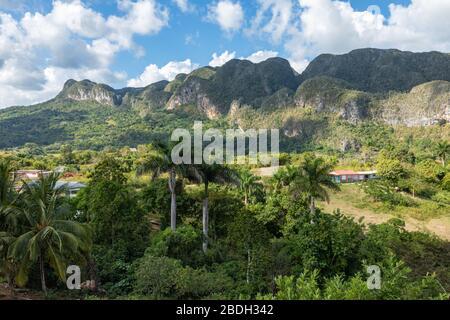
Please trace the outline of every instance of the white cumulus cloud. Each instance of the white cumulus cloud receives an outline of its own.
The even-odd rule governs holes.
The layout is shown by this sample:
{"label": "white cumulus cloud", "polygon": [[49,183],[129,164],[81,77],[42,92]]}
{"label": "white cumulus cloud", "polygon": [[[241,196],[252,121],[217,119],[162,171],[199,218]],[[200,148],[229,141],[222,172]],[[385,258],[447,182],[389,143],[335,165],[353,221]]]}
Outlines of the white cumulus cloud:
{"label": "white cumulus cloud", "polygon": [[62,87],[67,78],[81,79],[88,78],[94,81],[106,82],[112,85],[125,80],[125,72],[112,72],[110,69],[117,53],[126,50],[134,50],[137,55],[143,55],[143,49],[134,44],[134,35],[153,35],[169,24],[169,10],[154,0],[118,0],[121,15],[112,15],[106,16],[88,7],[80,0],[65,1],[57,0],[52,3],[52,9],[46,14],[38,12],[26,12],[18,17],[0,11],[0,107],[36,103],[53,97]]}
{"label": "white cumulus cloud", "polygon": [[208,19],[213,22],[218,24],[221,29],[229,33],[234,32],[240,29],[244,21],[245,14],[243,8],[239,2],[233,2],[230,0],[221,0],[214,4],[209,6],[208,11]]}
{"label": "white cumulus cloud", "polygon": [[221,54],[214,53],[212,56],[212,60],[209,62],[209,66],[214,67],[219,67],[223,65],[236,57],[236,52],[230,52],[226,51]]}
{"label": "white cumulus cloud", "polygon": [[263,35],[269,35],[272,41],[279,42],[285,34],[290,26],[293,8],[292,0],[257,0],[259,6],[256,15],[252,20],[251,27],[247,30],[247,34],[251,36],[256,34]]}
{"label": "white cumulus cloud", "polygon": [[150,64],[138,78],[132,79],[128,81],[128,86],[133,87],[144,87],[151,84],[159,81],[164,80],[172,81],[178,74],[183,73],[187,74],[191,72],[199,67],[199,65],[195,64],[189,59],[182,61],[172,61],[168,63],[164,66],[160,68],[154,64]]}
{"label": "white cumulus cloud", "polygon": [[248,60],[254,63],[259,63],[264,61],[270,58],[273,58],[278,56],[278,52],[267,50],[262,50],[258,51],[245,58],[240,58],[243,59]]}
{"label": "white cumulus cloud", "polygon": [[292,64],[300,73],[311,59],[321,53],[328,53],[341,54],[359,48],[367,47],[386,48],[396,48],[401,50],[418,51],[430,51],[435,50],[445,52],[450,52],[450,20],[448,16],[450,9],[450,1],[444,0],[413,0],[407,5],[396,5],[392,3],[389,7],[390,13],[389,18],[376,11],[358,11],[352,8],[349,2],[326,0],[299,0],[298,4],[302,9],[300,14],[294,20],[288,30],[290,39],[286,41],[285,46]]}
{"label": "white cumulus cloud", "polygon": [[173,1],[178,7],[181,11],[185,13],[193,10],[193,6],[194,5],[190,4],[189,0],[173,0]]}

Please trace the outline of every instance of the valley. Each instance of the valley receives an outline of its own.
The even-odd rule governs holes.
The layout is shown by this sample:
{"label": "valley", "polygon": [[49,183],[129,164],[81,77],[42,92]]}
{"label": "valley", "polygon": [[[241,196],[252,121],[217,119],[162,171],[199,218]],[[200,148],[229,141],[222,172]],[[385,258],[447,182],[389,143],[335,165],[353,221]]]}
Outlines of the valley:
{"label": "valley", "polygon": [[[130,299],[219,300],[327,299],[331,300],[450,299],[450,55],[438,52],[416,53],[397,50],[359,49],[340,55],[320,55],[299,75],[284,58],[273,58],[257,63],[235,58],[219,67],[202,67],[188,74],[179,74],[171,81],[160,81],[143,87],[117,89],[88,80],[68,80],[54,99],[31,106],[17,106],[0,110],[0,298]],[[174,141],[169,141],[173,130],[185,129],[192,133],[194,123],[200,121],[206,129],[227,130],[280,129],[279,169],[260,164],[231,162],[226,165],[173,161]],[[66,271],[68,265],[79,265],[84,285],[80,291],[69,292],[65,289]],[[372,172],[358,184],[338,183],[332,173],[336,170]],[[383,288],[371,291],[366,284],[367,265],[377,265],[383,272]],[[193,156],[186,152],[187,161]]]}

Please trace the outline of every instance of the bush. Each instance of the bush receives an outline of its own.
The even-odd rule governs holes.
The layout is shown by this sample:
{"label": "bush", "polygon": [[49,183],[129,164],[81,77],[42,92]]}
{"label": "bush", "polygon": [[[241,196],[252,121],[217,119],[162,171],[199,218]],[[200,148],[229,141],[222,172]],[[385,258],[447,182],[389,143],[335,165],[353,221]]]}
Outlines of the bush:
{"label": "bush", "polygon": [[418,173],[422,178],[428,182],[433,183],[437,183],[441,181],[444,177],[445,176],[445,172],[444,168],[433,160],[427,160],[420,162],[416,167],[416,169]]}
{"label": "bush", "polygon": [[204,256],[202,250],[202,235],[200,231],[195,229],[191,226],[182,225],[174,232],[169,228],[157,234],[151,243],[151,246],[146,250],[146,254],[157,257],[165,256],[171,258],[179,260],[185,265],[196,266],[200,265],[204,259]]}
{"label": "bush", "polygon": [[195,269],[188,267],[184,267],[180,261],[166,257],[156,257],[149,255],[145,255],[138,263],[135,275],[136,279],[135,293],[147,296],[153,299],[199,299],[209,297],[215,295],[221,295],[227,292],[231,286],[231,279],[221,274],[208,272],[204,269]]}
{"label": "bush", "polygon": [[278,277],[276,280],[277,291],[274,296],[259,296],[258,299],[297,300],[370,300],[374,299],[381,300],[387,300],[404,299],[409,300],[440,299],[444,300],[449,298],[449,295],[444,292],[434,276],[426,276],[418,280],[413,281],[409,277],[411,270],[405,266],[403,262],[397,260],[391,256],[385,265],[381,267],[381,290],[370,290],[367,285],[366,276],[359,274],[346,279],[339,275],[326,279],[323,287],[320,283],[319,271],[305,271],[298,277]]}
{"label": "bush", "polygon": [[395,159],[387,158],[381,155],[378,160],[376,165],[377,171],[378,176],[388,181],[396,183],[400,179],[405,177],[406,173],[405,169],[399,159]]}
{"label": "bush", "polygon": [[447,173],[443,179],[441,183],[442,189],[446,191],[450,191],[450,173]]}
{"label": "bush", "polygon": [[382,180],[372,180],[367,182],[363,184],[363,189],[365,193],[375,200],[380,201],[391,206],[406,206],[406,207],[415,205],[414,201],[405,197],[397,192],[391,185],[391,184],[386,181]]}
{"label": "bush", "polygon": [[450,205],[450,192],[448,191],[442,191],[433,196],[432,199],[440,204],[445,205]]}
{"label": "bush", "polygon": [[359,249],[364,236],[362,226],[351,219],[338,213],[333,215],[318,213],[312,222],[310,215],[305,215],[298,221],[298,233],[288,236],[284,241],[289,251],[293,261],[296,261],[295,268],[292,274],[298,274],[304,270],[319,270],[321,276],[328,276],[341,273],[348,275],[353,274],[359,270],[361,266],[359,254]]}

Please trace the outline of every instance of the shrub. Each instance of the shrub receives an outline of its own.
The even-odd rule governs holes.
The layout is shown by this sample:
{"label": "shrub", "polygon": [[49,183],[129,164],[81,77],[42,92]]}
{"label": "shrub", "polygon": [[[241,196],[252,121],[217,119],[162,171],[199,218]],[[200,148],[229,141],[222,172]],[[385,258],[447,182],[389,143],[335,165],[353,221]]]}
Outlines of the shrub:
{"label": "shrub", "polygon": [[444,178],[445,174],[445,172],[444,168],[433,160],[427,160],[420,162],[416,167],[416,169],[418,173],[422,178],[428,182],[433,183],[437,183]]}
{"label": "shrub", "polygon": [[414,206],[415,202],[405,197],[397,192],[391,185],[391,184],[386,181],[382,180],[373,180],[367,182],[363,185],[363,189],[365,193],[377,201],[380,201],[391,206]]}
{"label": "shrub", "polygon": [[409,300],[440,299],[444,300],[449,298],[449,295],[444,292],[434,276],[426,276],[418,280],[412,281],[409,277],[411,270],[405,266],[403,262],[397,260],[391,256],[385,265],[381,266],[381,290],[369,290],[365,278],[361,273],[346,279],[339,275],[326,279],[323,286],[320,285],[319,271],[305,271],[297,278],[292,276],[286,277],[278,277],[276,280],[277,291],[275,295],[259,296],[258,299],[295,300],[317,300],[321,299],[330,300],[369,300],[373,299],[382,300],[386,300],[405,299]]}
{"label": "shrub", "polygon": [[297,233],[289,236],[284,240],[287,248],[289,249],[293,261],[297,261],[293,274],[298,274],[306,269],[320,271],[320,276],[327,276],[341,273],[350,275],[358,271],[361,263],[359,255],[359,247],[364,236],[362,226],[350,218],[346,217],[339,213],[332,215],[319,213],[311,220],[311,216],[305,215],[299,219]]}
{"label": "shrub", "polygon": [[215,295],[221,295],[227,292],[231,286],[231,279],[221,274],[208,272],[204,269],[195,269],[188,267],[184,267],[180,261],[166,257],[156,257],[146,254],[138,263],[135,275],[136,279],[136,284],[135,289],[136,293],[155,299],[199,299],[209,297]]}
{"label": "shrub", "polygon": [[151,243],[151,246],[146,251],[147,254],[157,257],[167,256],[167,257],[179,260],[185,265],[196,266],[202,262],[204,257],[202,250],[202,235],[200,231],[195,229],[191,226],[182,225],[174,232],[169,228],[157,234]]}
{"label": "shrub", "polygon": [[384,179],[391,182],[396,182],[400,179],[406,177],[406,172],[400,160],[396,159],[387,158],[381,155],[377,162],[376,168],[379,176]]}
{"label": "shrub", "polygon": [[442,191],[433,196],[432,199],[440,204],[445,205],[450,205],[450,191]]}

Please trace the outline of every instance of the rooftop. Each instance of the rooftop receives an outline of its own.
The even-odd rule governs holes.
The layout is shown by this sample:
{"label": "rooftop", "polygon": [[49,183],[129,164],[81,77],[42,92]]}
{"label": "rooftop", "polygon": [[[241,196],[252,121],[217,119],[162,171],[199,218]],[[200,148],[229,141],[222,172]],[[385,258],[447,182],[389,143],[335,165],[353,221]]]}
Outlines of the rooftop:
{"label": "rooftop", "polygon": [[378,172],[373,170],[371,171],[362,171],[344,170],[336,170],[332,172],[331,171],[330,175],[339,176],[343,176],[345,175],[349,176],[354,175],[373,175],[377,173]]}

